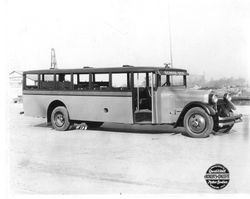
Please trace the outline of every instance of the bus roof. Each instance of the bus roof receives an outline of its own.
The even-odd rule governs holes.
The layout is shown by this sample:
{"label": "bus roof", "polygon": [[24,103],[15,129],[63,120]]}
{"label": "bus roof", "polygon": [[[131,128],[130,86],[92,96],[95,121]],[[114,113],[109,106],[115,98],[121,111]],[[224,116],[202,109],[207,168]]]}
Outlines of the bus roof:
{"label": "bus roof", "polygon": [[188,70],[175,68],[155,67],[140,67],[126,66],[122,66],[124,67],[120,67],[98,68],[86,67],[74,69],[52,69],[38,70],[34,70],[24,71],[24,74],[36,74],[41,73],[45,74],[64,73],[107,73],[112,72],[116,73],[129,72],[156,72],[165,71],[173,73],[178,72],[176,73],[180,72],[184,74],[188,74],[187,71]]}

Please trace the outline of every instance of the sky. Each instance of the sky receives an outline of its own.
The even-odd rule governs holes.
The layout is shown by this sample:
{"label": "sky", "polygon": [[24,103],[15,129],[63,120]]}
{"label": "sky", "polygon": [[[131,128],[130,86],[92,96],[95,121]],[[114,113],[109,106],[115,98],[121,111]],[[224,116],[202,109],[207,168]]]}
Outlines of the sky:
{"label": "sky", "polygon": [[170,61],[170,44],[169,35],[171,31],[172,41],[172,48],[173,66],[177,68],[185,68],[192,74],[204,74],[207,79],[216,79],[224,77],[240,77],[249,78],[250,72],[250,0],[118,0],[47,0],[21,0],[5,0],[6,12],[6,41],[7,63],[9,70],[22,70],[45,69],[50,67],[50,48],[55,48],[58,68],[80,68],[84,66],[103,67],[119,67],[126,64],[137,66],[162,66]]}

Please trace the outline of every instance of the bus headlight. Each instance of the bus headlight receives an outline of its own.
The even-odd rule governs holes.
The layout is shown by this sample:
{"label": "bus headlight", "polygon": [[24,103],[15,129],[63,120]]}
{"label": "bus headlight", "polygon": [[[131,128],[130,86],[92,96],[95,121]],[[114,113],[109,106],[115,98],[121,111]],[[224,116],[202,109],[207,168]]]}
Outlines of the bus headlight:
{"label": "bus headlight", "polygon": [[228,100],[226,101],[231,101],[232,99],[231,95],[229,93],[225,93],[224,95],[224,99]]}
{"label": "bus headlight", "polygon": [[214,104],[216,104],[218,101],[218,99],[216,95],[214,94],[210,94],[209,97],[209,103]]}

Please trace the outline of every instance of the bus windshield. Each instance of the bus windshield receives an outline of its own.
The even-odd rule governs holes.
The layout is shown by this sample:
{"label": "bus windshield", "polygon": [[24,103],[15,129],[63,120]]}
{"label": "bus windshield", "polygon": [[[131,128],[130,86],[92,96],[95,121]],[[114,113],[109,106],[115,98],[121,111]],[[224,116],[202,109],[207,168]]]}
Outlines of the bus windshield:
{"label": "bus windshield", "polygon": [[186,86],[186,76],[180,75],[176,76],[178,75],[160,75],[160,83],[161,81],[160,85],[161,87],[176,86]]}

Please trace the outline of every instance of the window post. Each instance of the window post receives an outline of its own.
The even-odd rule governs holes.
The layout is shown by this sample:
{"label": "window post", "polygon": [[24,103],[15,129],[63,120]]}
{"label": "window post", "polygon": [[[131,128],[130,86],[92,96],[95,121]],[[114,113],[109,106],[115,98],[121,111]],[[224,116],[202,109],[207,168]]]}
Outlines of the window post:
{"label": "window post", "polygon": [[151,103],[152,117],[152,124],[156,123],[155,122],[155,105],[154,107],[155,102],[153,101],[155,101],[154,94],[154,74],[155,73],[151,72]]}
{"label": "window post", "polygon": [[187,87],[187,79],[185,74],[183,77],[183,81],[185,82],[183,82],[185,87]]}
{"label": "window post", "polygon": [[146,87],[149,87],[149,75],[147,71],[146,74]]}
{"label": "window post", "polygon": [[26,74],[23,74],[23,89],[26,89]]}
{"label": "window post", "polygon": [[89,73],[89,90],[92,90],[93,88],[94,74],[93,73]]}
{"label": "window post", "polygon": [[73,73],[69,74],[71,75],[71,90],[74,90],[74,84]]}
{"label": "window post", "polygon": [[40,89],[40,74],[38,74],[38,89]]}
{"label": "window post", "polygon": [[112,73],[109,73],[109,87],[111,90],[112,86]]}

